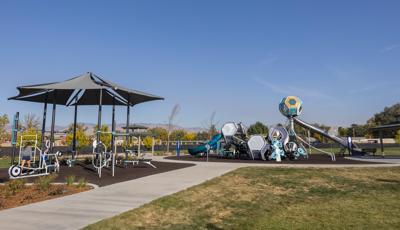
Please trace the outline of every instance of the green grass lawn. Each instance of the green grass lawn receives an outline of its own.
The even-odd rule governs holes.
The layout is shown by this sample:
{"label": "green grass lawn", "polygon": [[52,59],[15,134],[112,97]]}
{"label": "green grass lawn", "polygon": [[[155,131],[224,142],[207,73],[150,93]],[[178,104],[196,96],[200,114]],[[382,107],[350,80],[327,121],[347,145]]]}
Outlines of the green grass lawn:
{"label": "green grass lawn", "polygon": [[305,169],[248,167],[242,168],[189,189],[156,200],[139,208],[89,226],[85,229],[400,229],[400,167],[392,168],[359,168],[337,169]]}

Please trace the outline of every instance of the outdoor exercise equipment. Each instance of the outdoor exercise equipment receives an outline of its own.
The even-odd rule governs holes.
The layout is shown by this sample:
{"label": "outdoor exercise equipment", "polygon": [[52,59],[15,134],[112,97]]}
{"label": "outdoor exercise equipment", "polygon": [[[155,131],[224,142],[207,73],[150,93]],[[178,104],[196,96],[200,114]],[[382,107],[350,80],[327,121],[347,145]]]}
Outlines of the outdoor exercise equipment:
{"label": "outdoor exercise equipment", "polygon": [[[53,172],[59,172],[60,165],[59,164],[58,158],[61,154],[60,152],[50,153],[51,146],[49,141],[45,141],[45,148],[38,148],[38,133],[30,135],[20,135],[20,141],[18,163],[11,166],[8,171],[10,179],[14,179],[32,177],[48,175]],[[30,167],[25,166],[21,167],[22,159],[23,148],[25,145],[25,143],[29,143],[30,149],[30,160],[26,160],[30,162]],[[30,144],[34,144],[31,147]]]}
{"label": "outdoor exercise equipment", "polygon": [[19,126],[19,112],[17,112],[14,116],[13,120],[12,129],[11,141],[12,147],[12,152],[11,165],[14,165],[15,163],[16,148],[17,142],[17,138]]}
{"label": "outdoor exercise equipment", "polygon": [[[99,132],[102,124],[102,107],[105,105],[111,105],[113,109],[113,133],[115,130],[115,106],[126,106],[127,110],[126,126],[129,127],[130,119],[130,111],[133,106],[141,103],[156,100],[163,100],[163,98],[150,94],[126,88],[104,79],[90,72],[86,73],[62,82],[23,86],[17,87],[19,95],[9,98],[9,100],[16,100],[44,103],[42,129],[42,137],[44,137],[48,103],[53,103],[51,130],[51,146],[53,146],[54,136],[56,105],[75,106],[74,117],[73,139],[72,143],[73,149],[72,159],[70,159],[71,166],[75,160],[76,148],[76,140],[77,118],[78,106],[89,105],[98,105],[98,119],[97,126]],[[99,142],[99,135],[96,140]],[[127,128],[127,133],[130,131]]]}
{"label": "outdoor exercise equipment", "polygon": [[108,167],[110,166],[110,162],[112,162],[112,176],[114,176],[115,164],[115,154],[111,151],[107,151],[107,146],[103,143],[100,141],[101,142],[97,142],[97,140],[94,140],[93,143],[92,166],[97,170],[97,172],[100,179],[102,175],[102,170],[104,167]]}
{"label": "outdoor exercise equipment", "polygon": [[[128,149],[128,142],[124,151],[125,153],[125,158],[122,162],[122,163],[124,167],[128,167],[129,164],[132,164],[133,166],[138,165],[141,163],[144,164],[151,166],[153,168],[157,168],[152,162],[152,158],[146,158],[146,153],[142,151],[141,150],[141,138],[140,135],[137,139],[138,143],[137,149]],[[133,133],[123,134],[114,133],[115,138],[117,136],[124,136],[128,135],[130,136],[134,136],[134,134]],[[154,151],[154,140],[153,138],[152,151]]]}

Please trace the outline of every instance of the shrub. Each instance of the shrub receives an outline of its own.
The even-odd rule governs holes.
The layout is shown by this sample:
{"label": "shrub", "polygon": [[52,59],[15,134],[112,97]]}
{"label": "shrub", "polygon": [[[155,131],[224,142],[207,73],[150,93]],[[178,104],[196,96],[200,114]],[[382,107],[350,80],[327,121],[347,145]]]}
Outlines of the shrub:
{"label": "shrub", "polygon": [[74,184],[75,180],[75,176],[73,175],[71,175],[65,178],[66,182],[67,185],[70,186]]}
{"label": "shrub", "polygon": [[85,188],[87,185],[87,180],[84,178],[82,178],[78,180],[77,188]]}
{"label": "shrub", "polygon": [[51,184],[55,179],[56,177],[56,175],[50,175],[46,176],[40,177],[34,182],[37,188],[42,191],[48,190],[50,188]]}
{"label": "shrub", "polygon": [[51,196],[53,196],[62,195],[64,192],[64,190],[62,186],[58,186],[53,189],[49,191],[51,192],[47,193]]}
{"label": "shrub", "polygon": [[16,179],[18,180],[10,180],[10,181],[6,183],[5,192],[7,196],[14,195],[20,190],[24,188],[25,186],[25,180],[21,179]]}
{"label": "shrub", "polygon": [[149,136],[146,136],[143,140],[143,144],[146,149],[148,150],[152,148],[153,144],[153,138]]}

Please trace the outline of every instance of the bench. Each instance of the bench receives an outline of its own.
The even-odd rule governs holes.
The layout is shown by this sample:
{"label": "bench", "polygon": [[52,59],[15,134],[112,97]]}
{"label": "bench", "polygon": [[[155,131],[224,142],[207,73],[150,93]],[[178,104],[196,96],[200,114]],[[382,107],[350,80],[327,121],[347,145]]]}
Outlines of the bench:
{"label": "bench", "polygon": [[362,148],[361,151],[364,152],[370,153],[374,154],[377,153],[377,148]]}

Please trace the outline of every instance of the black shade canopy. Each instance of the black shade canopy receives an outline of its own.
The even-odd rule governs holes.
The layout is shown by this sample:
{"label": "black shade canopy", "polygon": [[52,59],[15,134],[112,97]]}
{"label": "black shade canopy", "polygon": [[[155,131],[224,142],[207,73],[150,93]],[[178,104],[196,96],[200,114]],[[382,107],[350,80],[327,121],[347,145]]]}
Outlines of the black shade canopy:
{"label": "black shade canopy", "polygon": [[141,103],[154,100],[163,100],[163,98],[161,97],[138,91],[125,88],[109,81],[103,79],[90,72],[84,74],[65,81],[45,84],[32,85],[17,87],[19,91],[19,95],[8,99],[13,100],[18,100],[35,102],[46,103],[46,102],[64,105],[91,105],[99,105],[99,100],[100,92],[102,92],[102,105],[128,105],[132,106]]}
{"label": "black shade canopy", "polygon": [[[135,124],[131,124],[130,126],[129,124],[129,129],[134,130],[145,130],[149,129],[149,128],[143,125]],[[127,128],[127,126],[125,126],[121,128],[126,130]]]}

